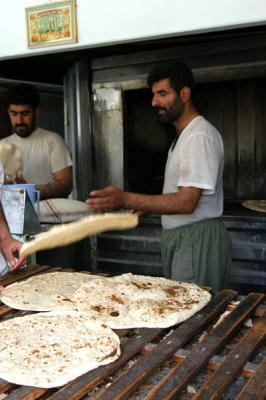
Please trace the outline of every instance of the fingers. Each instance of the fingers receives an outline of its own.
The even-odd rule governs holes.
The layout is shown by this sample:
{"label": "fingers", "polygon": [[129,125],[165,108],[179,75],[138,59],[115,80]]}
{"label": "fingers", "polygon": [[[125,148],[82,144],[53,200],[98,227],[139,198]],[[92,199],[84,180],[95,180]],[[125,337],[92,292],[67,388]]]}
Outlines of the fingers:
{"label": "fingers", "polygon": [[110,211],[114,208],[110,205],[109,199],[103,198],[96,198],[92,199],[88,199],[87,198],[86,203],[93,211],[98,212],[103,212]]}
{"label": "fingers", "polygon": [[17,269],[24,265],[26,262],[26,261],[25,257],[20,256],[18,259],[13,259],[13,260],[8,262],[9,266],[10,266],[9,269],[12,272]]}
{"label": "fingers", "polygon": [[109,186],[103,189],[90,191],[89,195],[90,196],[86,201],[86,203],[93,211],[98,212],[102,212],[111,211],[113,207],[112,204],[112,195],[111,197],[112,192],[112,188],[113,187]]}
{"label": "fingers", "polygon": [[106,188],[91,191],[89,194],[90,197],[105,197],[110,195],[116,188],[112,186],[111,186],[104,187]]}
{"label": "fingers", "polygon": [[8,260],[9,270],[12,271],[15,269],[16,269],[17,260],[15,258],[13,259]]}
{"label": "fingers", "polygon": [[18,171],[15,178],[15,182],[19,184],[20,182],[20,184],[27,183],[23,176],[21,171]]}
{"label": "fingers", "polygon": [[89,193],[89,197],[86,201],[86,202],[91,209],[96,212],[108,212],[118,208],[124,207],[123,206],[121,199],[122,199],[122,190],[114,186],[109,186],[105,188],[98,190],[94,190]]}
{"label": "fingers", "polygon": [[89,195],[91,197],[101,197],[105,195],[105,191],[103,190],[94,190],[90,192]]}

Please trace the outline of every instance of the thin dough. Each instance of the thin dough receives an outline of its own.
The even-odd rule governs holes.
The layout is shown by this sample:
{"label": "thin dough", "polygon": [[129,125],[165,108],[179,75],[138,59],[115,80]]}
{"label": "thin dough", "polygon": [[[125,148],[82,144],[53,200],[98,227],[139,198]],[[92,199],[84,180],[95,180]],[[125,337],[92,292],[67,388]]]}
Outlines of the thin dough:
{"label": "thin dough", "polygon": [[2,164],[4,170],[5,178],[10,181],[14,182],[17,174],[22,168],[22,154],[20,150],[13,144],[9,143],[0,143],[0,160]]}
{"label": "thin dough", "polygon": [[102,214],[85,217],[77,221],[68,224],[64,224],[54,227],[47,232],[42,233],[38,235],[33,240],[23,244],[20,253],[23,257],[28,255],[38,251],[67,245],[78,241],[88,236],[95,235],[108,230],[122,230],[136,227],[138,223],[138,217],[136,214],[128,213],[105,213],[107,214]]}

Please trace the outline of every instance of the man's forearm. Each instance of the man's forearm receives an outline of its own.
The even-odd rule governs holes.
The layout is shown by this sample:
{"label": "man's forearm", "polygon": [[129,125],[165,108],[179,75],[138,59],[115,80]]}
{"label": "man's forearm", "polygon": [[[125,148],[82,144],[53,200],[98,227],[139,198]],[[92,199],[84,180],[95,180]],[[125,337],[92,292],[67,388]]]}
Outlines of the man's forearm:
{"label": "man's forearm", "polygon": [[128,192],[124,192],[120,189],[114,186],[109,186],[102,189],[94,190],[89,193],[89,197],[85,202],[96,212],[105,212],[119,208],[126,208],[143,213],[170,214],[178,214],[176,213],[188,214],[193,212],[200,198],[203,189],[192,187],[181,187],[178,192],[160,195],[151,195],[139,194]]}
{"label": "man's forearm", "polygon": [[150,213],[163,214],[175,214],[179,213],[186,214],[192,213],[199,199],[201,192],[197,190],[194,192],[189,191],[185,189],[175,193],[160,195],[147,195],[139,194],[128,192],[124,192],[122,197],[123,201],[123,207],[130,209],[139,210]]}
{"label": "man's forearm", "polygon": [[44,185],[38,185],[37,188],[40,192],[40,198],[41,200],[51,198],[62,198],[67,197],[70,193],[72,189],[69,185],[67,185],[63,182],[51,182],[51,183]]}

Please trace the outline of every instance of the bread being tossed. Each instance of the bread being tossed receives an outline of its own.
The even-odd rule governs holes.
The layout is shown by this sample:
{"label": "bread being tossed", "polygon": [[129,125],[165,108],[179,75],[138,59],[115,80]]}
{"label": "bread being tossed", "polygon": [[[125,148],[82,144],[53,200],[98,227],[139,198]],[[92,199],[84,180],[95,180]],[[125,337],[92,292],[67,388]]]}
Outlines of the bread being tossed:
{"label": "bread being tossed", "polygon": [[0,161],[2,164],[4,170],[5,180],[12,183],[16,183],[16,178],[17,174],[21,171],[22,167],[22,156],[21,152],[14,144],[8,143],[0,143]]}

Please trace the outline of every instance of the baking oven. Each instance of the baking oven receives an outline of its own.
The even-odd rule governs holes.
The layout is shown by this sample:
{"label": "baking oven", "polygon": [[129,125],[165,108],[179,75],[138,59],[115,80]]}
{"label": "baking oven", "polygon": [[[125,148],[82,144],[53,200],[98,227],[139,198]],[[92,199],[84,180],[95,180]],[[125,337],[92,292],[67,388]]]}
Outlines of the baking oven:
{"label": "baking oven", "polygon": [[[151,105],[151,94],[146,82],[148,71],[157,63],[169,60],[182,59],[192,68],[196,83],[195,102],[199,110],[222,134],[225,150],[224,189],[225,199],[223,220],[230,232],[233,243],[233,262],[231,272],[231,286],[249,284],[263,288],[266,284],[266,214],[245,209],[241,204],[246,199],[266,199],[266,142],[265,138],[266,120],[265,114],[266,98],[266,53],[262,51],[265,46],[260,35],[256,37],[227,35],[218,35],[212,39],[197,38],[180,40],[180,44],[175,47],[97,59],[93,60],[91,65],[92,71],[93,136],[95,175],[95,186],[100,187],[110,184],[114,184],[126,190],[152,194],[161,193],[167,150],[174,136],[172,129],[160,126]],[[160,254],[160,219],[154,215],[143,220],[139,228],[130,233],[100,235],[98,242],[98,264],[100,268],[111,268],[120,272],[127,270],[154,275],[162,273]]]}

